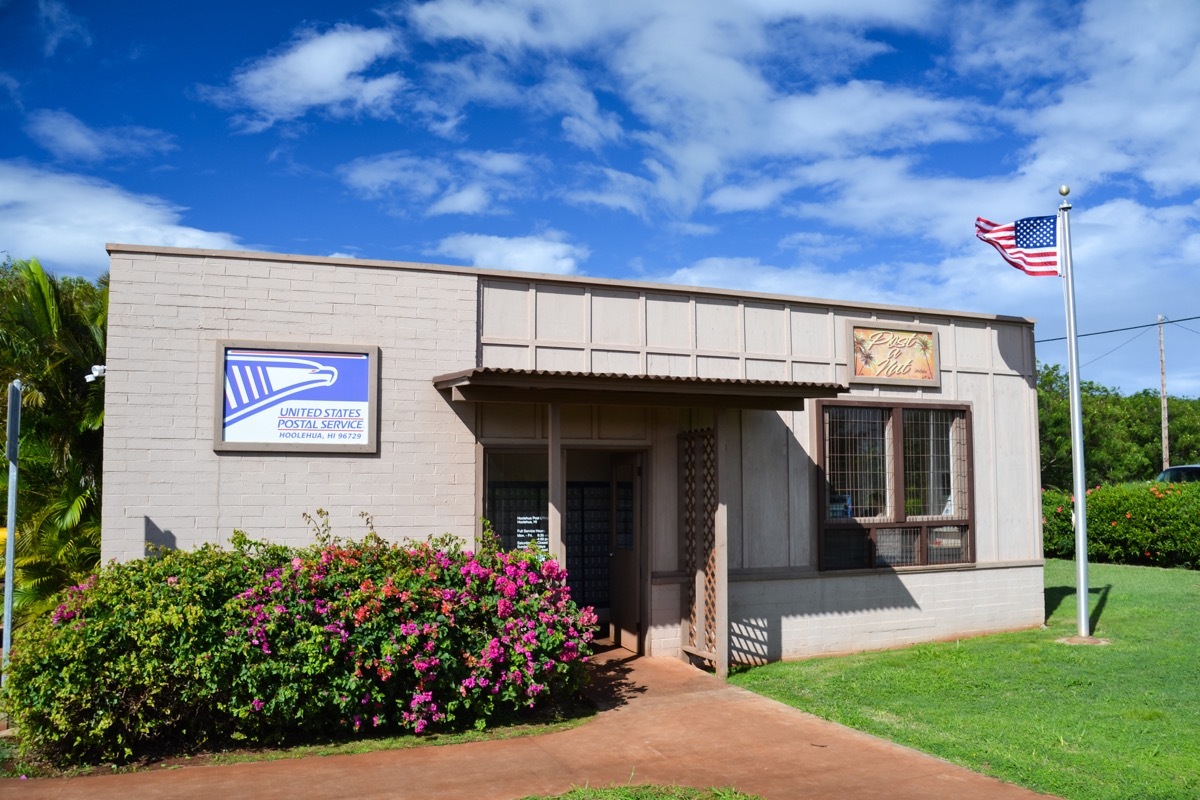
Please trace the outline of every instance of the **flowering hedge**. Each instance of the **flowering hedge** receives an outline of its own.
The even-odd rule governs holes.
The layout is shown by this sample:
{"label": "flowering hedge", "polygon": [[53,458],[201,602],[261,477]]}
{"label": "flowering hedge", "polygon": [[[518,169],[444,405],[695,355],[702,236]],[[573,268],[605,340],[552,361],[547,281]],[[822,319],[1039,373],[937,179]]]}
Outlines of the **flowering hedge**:
{"label": "flowering hedge", "polygon": [[[1168,567],[1200,568],[1200,483],[1174,484],[1152,482],[1105,485],[1087,489],[1088,559],[1101,562]],[[1075,536],[1073,524],[1074,498],[1072,493],[1047,488],[1043,493],[1044,547],[1046,555],[1067,558],[1075,557]]]}
{"label": "flowering hedge", "polygon": [[120,761],[222,746],[235,739],[250,744],[486,725],[493,721],[573,693],[581,683],[596,616],[571,602],[562,567],[535,550],[500,552],[489,537],[479,552],[463,551],[450,536],[418,544],[391,545],[372,533],[359,542],[325,537],[302,550],[265,545],[237,536],[232,552],[213,547],[105,567],[83,584],[71,589],[55,613],[22,629],[16,640],[3,704],[19,729],[23,754],[60,764]]}

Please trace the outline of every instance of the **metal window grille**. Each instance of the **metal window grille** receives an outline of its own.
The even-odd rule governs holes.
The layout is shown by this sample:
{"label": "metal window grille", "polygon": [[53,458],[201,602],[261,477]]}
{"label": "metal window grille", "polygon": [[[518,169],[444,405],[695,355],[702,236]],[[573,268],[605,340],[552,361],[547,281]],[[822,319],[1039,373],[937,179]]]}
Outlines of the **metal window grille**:
{"label": "metal window grille", "polygon": [[829,490],[826,519],[887,520],[890,516],[892,483],[890,479],[892,464],[890,417],[885,408],[828,407],[825,417],[826,469]]}
{"label": "metal window grille", "polygon": [[921,532],[920,528],[905,527],[907,528],[880,529],[876,534],[875,566],[911,566],[920,564],[919,540]]}
{"label": "metal window grille", "polygon": [[970,433],[968,411],[959,409],[827,404],[822,406],[823,434],[820,458],[828,486],[821,530],[821,568],[828,569],[880,568],[962,563],[973,560],[970,520]]}
{"label": "metal window grille", "polygon": [[913,409],[903,409],[903,429],[905,512],[905,519],[962,518],[966,516],[967,494],[966,490],[967,460],[965,437],[965,417],[960,411]]}

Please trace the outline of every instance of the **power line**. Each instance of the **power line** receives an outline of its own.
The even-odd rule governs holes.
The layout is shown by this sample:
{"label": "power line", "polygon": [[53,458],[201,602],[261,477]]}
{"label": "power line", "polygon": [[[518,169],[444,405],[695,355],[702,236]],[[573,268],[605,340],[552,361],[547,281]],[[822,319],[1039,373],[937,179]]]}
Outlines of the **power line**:
{"label": "power line", "polygon": [[1196,334],[1200,335],[1200,331],[1196,331],[1196,330],[1184,325],[1180,325],[1177,327],[1183,328],[1183,329]]}
{"label": "power line", "polygon": [[[1138,325],[1087,333],[1077,334],[1077,338],[1101,335],[1119,332],[1155,327],[1160,323],[1156,322],[1143,325]],[[1200,319],[1199,315],[1175,320],[1164,319],[1163,322],[1173,324]],[[1067,340],[1066,336],[1035,340],[1035,344]]]}
{"label": "power line", "polygon": [[1080,365],[1081,369],[1104,358],[1129,344],[1146,333],[1146,330],[1142,330],[1123,343],[1101,355],[1096,357],[1085,363]]}

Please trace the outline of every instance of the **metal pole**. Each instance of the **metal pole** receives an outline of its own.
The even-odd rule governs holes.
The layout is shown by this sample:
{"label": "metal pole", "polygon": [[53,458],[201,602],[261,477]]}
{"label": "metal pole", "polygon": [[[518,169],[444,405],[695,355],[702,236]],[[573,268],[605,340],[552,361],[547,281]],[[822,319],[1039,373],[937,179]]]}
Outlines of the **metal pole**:
{"label": "metal pole", "polygon": [[7,417],[7,440],[6,455],[9,465],[6,548],[2,645],[3,653],[2,672],[0,672],[0,688],[6,684],[8,676],[8,662],[11,644],[13,596],[16,527],[16,510],[18,475],[18,461],[21,395],[22,385],[19,380],[15,380],[9,385]]}
{"label": "metal pole", "polygon": [[1086,495],[1082,417],[1074,292],[1068,211],[1073,207],[1066,199],[1070,189],[1064,185],[1059,190],[1064,199],[1059,207],[1060,251],[1065,286],[1067,334],[1070,381],[1070,406],[1073,464],[1073,481],[1075,500],[1077,603],[1078,636],[1084,638],[1090,636]]}
{"label": "metal pole", "polygon": [[1160,395],[1161,413],[1162,469],[1166,470],[1170,465],[1169,450],[1168,404],[1168,398],[1166,386],[1165,355],[1163,325],[1164,317],[1159,313],[1158,320],[1159,348],[1160,354],[1160,380],[1161,388]]}

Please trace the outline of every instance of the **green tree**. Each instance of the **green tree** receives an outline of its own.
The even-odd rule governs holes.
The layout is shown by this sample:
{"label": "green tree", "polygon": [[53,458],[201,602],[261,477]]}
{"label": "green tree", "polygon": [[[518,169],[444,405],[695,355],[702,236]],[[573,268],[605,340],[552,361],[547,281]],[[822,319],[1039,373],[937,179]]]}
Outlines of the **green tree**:
{"label": "green tree", "polygon": [[1069,489],[1072,484],[1072,459],[1068,377],[1057,364],[1040,364],[1038,375],[1039,436],[1041,459],[1041,479],[1043,487]]}
{"label": "green tree", "polygon": [[[1085,460],[1085,483],[1089,485],[1150,480],[1162,467],[1161,404],[1159,391],[1146,389],[1124,397],[1115,389],[1084,380],[1080,387]],[[1039,429],[1043,487],[1072,490],[1073,479],[1068,377],[1062,367],[1052,364],[1041,364],[1038,373]],[[1175,464],[1200,462],[1200,399],[1168,397],[1170,460]]]}
{"label": "green tree", "polygon": [[[6,260],[0,267],[0,382],[6,388],[13,379],[20,379],[23,387],[14,597],[17,617],[22,620],[52,607],[56,594],[93,569],[99,560],[102,462],[103,382],[86,383],[84,377],[94,364],[104,364],[107,305],[107,277],[95,284],[80,278],[58,278],[46,272],[36,258],[25,261]],[[0,482],[6,507],[8,468],[6,463]]]}

